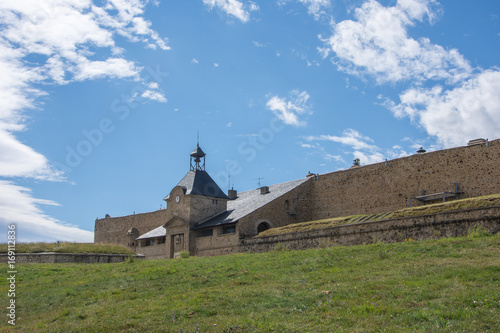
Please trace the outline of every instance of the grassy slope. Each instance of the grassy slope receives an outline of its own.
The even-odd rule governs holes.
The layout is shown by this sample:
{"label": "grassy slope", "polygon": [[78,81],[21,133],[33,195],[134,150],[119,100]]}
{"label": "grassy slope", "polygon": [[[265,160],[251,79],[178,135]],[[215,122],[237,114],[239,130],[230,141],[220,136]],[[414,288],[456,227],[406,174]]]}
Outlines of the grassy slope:
{"label": "grassy slope", "polygon": [[[427,241],[291,251],[171,260],[138,261],[115,264],[31,264],[17,265],[17,313],[19,317],[15,330],[10,328],[5,317],[0,324],[0,331],[39,332],[108,332],[137,331],[168,332],[325,332],[413,331],[472,332],[500,331],[500,234],[492,236],[453,238]],[[0,294],[7,295],[6,279],[0,279]]]}
{"label": "grassy slope", "polygon": [[[81,243],[61,242],[58,248],[57,243],[36,242],[38,243],[20,243],[16,244],[16,253],[31,253],[50,252],[73,253],[83,253],[106,254],[135,254],[135,252],[129,248],[118,244],[105,244]],[[8,248],[7,244],[0,244],[0,253],[7,253]]]}
{"label": "grassy slope", "polygon": [[[450,201],[443,203],[428,204],[428,205],[402,209],[396,211],[383,214],[373,214],[369,221],[374,221],[387,219],[416,216],[446,212],[466,209],[488,207],[500,205],[500,194],[496,194],[486,196]],[[352,216],[340,217],[306,222],[298,223],[276,228],[269,229],[259,234],[257,237],[262,237],[289,233],[294,232],[320,229],[349,224],[356,223],[366,215],[354,215]]]}

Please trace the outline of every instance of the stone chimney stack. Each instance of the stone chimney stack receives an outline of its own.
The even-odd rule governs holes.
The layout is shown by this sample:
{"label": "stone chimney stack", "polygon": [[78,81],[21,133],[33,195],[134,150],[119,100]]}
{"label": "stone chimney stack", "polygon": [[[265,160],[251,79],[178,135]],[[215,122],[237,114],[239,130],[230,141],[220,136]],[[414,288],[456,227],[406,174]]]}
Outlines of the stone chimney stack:
{"label": "stone chimney stack", "polygon": [[237,190],[231,189],[229,190],[228,191],[228,196],[230,200],[233,200],[237,198]]}

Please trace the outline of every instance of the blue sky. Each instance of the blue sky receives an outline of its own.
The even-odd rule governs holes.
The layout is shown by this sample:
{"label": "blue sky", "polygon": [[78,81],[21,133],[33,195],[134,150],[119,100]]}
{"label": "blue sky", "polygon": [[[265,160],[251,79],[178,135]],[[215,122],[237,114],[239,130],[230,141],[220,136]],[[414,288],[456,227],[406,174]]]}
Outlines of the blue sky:
{"label": "blue sky", "polygon": [[444,1],[420,0],[379,1],[347,0],[284,0],[262,1],[210,0],[189,1],[91,0],[3,0],[0,5],[0,176],[0,235],[7,235],[7,224],[17,223],[19,241],[93,241],[94,219],[156,210],[166,206],[162,200],[189,169],[189,154],[196,145],[198,131],[201,146],[207,155],[207,170],[225,191],[229,184],[240,192],[258,187],[258,177],[264,186],[301,178],[309,172],[324,173],[349,168],[356,157],[364,165],[413,154],[421,145],[429,151],[463,145],[473,138],[500,138],[500,1],[448,0]]}

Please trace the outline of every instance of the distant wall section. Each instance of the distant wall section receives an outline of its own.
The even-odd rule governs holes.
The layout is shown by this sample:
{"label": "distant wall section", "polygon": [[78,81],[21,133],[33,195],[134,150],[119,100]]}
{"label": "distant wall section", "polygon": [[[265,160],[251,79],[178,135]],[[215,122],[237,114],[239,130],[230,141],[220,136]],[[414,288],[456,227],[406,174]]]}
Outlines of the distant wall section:
{"label": "distant wall section", "polygon": [[140,235],[160,226],[165,223],[173,216],[171,212],[166,209],[156,211],[119,217],[108,217],[101,219],[97,219],[95,223],[94,242],[97,243],[101,242],[128,245],[129,239],[127,235],[128,231],[135,227]]}
{"label": "distant wall section", "polygon": [[496,193],[500,193],[500,140],[495,140],[485,144],[454,148],[419,154],[378,163],[320,175],[312,184],[313,188],[309,196],[310,220],[321,219],[358,214],[367,214],[398,210],[409,206],[410,197],[420,196],[424,190],[426,194],[437,193],[454,190],[454,183],[458,183],[459,190],[464,192],[459,198],[467,198]]}

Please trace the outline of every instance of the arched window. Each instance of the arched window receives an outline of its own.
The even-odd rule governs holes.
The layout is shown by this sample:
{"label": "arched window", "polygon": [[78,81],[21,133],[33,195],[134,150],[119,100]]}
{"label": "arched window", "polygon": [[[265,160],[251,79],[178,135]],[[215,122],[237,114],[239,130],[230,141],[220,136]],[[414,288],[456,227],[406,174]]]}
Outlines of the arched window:
{"label": "arched window", "polygon": [[262,222],[258,225],[257,229],[257,233],[260,233],[270,228],[270,225],[266,222]]}

